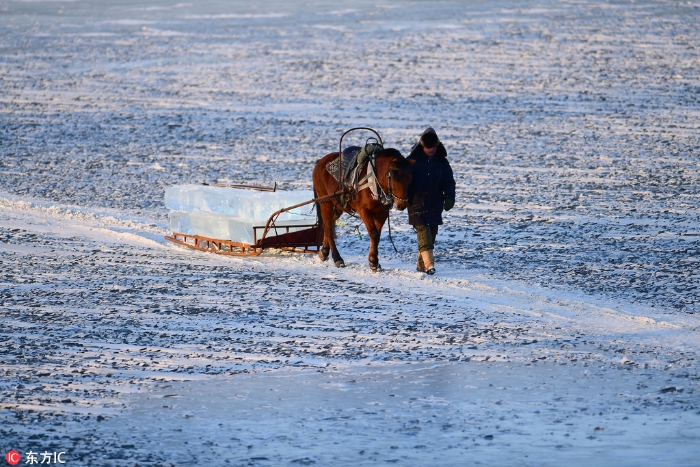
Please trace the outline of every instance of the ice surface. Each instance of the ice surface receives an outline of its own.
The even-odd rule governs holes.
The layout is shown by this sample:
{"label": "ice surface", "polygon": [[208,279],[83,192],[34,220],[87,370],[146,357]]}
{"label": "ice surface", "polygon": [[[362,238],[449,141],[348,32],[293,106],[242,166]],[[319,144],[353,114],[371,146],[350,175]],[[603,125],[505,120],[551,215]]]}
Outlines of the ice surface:
{"label": "ice surface", "polygon": [[[255,231],[254,227],[264,227],[270,216],[279,210],[308,201],[313,198],[313,191],[283,191],[269,192],[192,184],[190,185],[179,185],[167,188],[165,194],[165,205],[170,209],[169,218],[170,231],[180,233],[234,241],[253,245],[262,236],[262,230]],[[274,224],[278,227],[290,227],[289,231],[295,231],[315,222],[316,217],[312,203],[280,214]],[[269,231],[268,236],[286,233],[286,229]]]}
{"label": "ice surface", "polygon": [[[138,393],[131,396],[129,417],[107,421],[97,427],[104,439],[115,433],[128,433],[129,438],[121,437],[122,444],[132,443],[149,452],[162,445],[189,446],[187,450],[172,452],[168,461],[178,464],[223,465],[222,459],[233,465],[246,465],[250,458],[267,457],[267,465],[314,465],[329,466],[388,465],[448,467],[481,464],[464,460],[489,459],[483,464],[496,466],[527,465],[542,467],[609,465],[617,467],[697,465],[698,446],[697,415],[691,412],[676,414],[666,408],[654,413],[639,412],[620,417],[626,401],[606,399],[605,393],[625,393],[639,381],[628,372],[609,381],[599,372],[586,375],[574,368],[544,362],[526,367],[504,363],[483,362],[479,363],[403,364],[388,366],[351,365],[329,371],[291,371],[169,384],[146,394]],[[530,455],[531,462],[515,463],[513,459]]]}
{"label": "ice surface", "polygon": [[[19,452],[66,450],[72,466],[257,465],[469,465],[580,466],[697,465],[700,457],[700,155],[697,65],[700,60],[699,2],[556,2],[361,1],[339,11],[337,2],[176,2],[75,0],[62,2],[7,1],[0,3],[0,211],[0,448]],[[343,218],[336,239],[348,267],[340,269],[313,256],[270,251],[257,258],[234,258],[177,248],[163,239],[169,228],[163,188],[198,181],[253,184],[275,180],[288,190],[309,190],[314,162],[338,146],[338,136],[351,126],[375,127],[389,145],[406,153],[427,124],[435,126],[447,148],[458,185],[458,201],[441,228],[436,249],[437,276],[415,273],[415,236],[403,213],[390,217],[397,254],[386,240],[379,245],[383,273],[371,274],[366,265],[368,237],[355,219]]]}

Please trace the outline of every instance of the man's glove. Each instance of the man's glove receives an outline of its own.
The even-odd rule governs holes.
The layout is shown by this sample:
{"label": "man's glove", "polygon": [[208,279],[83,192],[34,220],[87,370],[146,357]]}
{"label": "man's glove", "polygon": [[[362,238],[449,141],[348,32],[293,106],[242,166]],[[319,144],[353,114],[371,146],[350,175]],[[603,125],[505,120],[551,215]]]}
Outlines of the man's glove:
{"label": "man's glove", "polygon": [[444,201],[444,209],[445,211],[449,211],[453,206],[454,208],[455,201],[451,199],[447,198]]}

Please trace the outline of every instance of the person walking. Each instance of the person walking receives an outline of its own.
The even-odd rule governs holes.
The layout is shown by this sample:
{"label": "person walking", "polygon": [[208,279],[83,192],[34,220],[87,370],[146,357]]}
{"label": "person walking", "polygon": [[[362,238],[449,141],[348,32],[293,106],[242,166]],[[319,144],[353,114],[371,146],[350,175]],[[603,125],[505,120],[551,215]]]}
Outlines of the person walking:
{"label": "person walking", "polygon": [[416,161],[411,167],[413,177],[409,190],[409,203],[408,208],[409,224],[413,226],[417,234],[418,246],[418,260],[416,269],[431,275],[435,274],[433,249],[438,231],[438,226],[443,224],[442,215],[443,210],[448,211],[455,205],[455,182],[452,169],[447,159],[447,152],[433,128],[429,127],[422,134],[419,141],[412,149],[408,159]]}

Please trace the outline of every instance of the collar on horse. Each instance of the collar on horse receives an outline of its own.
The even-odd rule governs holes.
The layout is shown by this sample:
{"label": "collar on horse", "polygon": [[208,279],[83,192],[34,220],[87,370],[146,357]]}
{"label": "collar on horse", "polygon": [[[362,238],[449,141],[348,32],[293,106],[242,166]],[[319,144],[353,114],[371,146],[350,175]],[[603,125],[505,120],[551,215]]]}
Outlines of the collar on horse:
{"label": "collar on horse", "polygon": [[357,190],[358,191],[368,187],[371,189],[373,181],[376,186],[376,194],[373,190],[373,195],[374,199],[378,199],[383,206],[388,206],[390,210],[393,205],[395,200],[406,202],[409,200],[394,196],[392,188],[392,174],[398,170],[397,168],[389,168],[386,173],[388,188],[386,192],[383,189],[376,174],[376,167],[375,163],[376,157],[373,153],[373,157],[370,157],[367,171],[367,175],[362,179],[367,181],[365,184],[360,186]]}

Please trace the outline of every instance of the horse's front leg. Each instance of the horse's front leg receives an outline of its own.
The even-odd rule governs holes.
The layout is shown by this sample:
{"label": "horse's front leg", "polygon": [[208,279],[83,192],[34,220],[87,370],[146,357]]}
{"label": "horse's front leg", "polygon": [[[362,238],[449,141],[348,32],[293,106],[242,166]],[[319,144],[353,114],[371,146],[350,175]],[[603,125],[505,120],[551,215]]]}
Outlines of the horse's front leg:
{"label": "horse's front leg", "polygon": [[368,256],[369,267],[374,272],[381,270],[381,266],[378,260],[378,247],[380,239],[380,235],[383,222],[379,222],[380,220],[375,218],[370,211],[364,211],[362,214],[362,219],[365,224],[370,240],[370,246]]}

